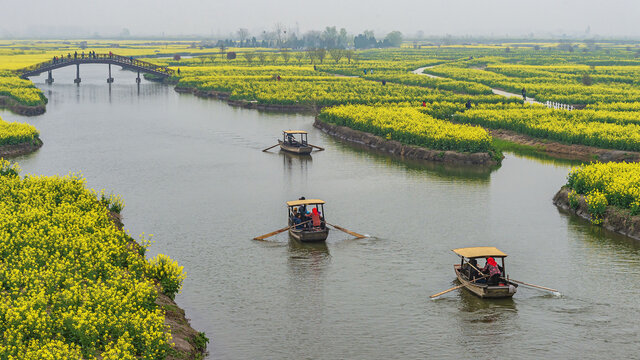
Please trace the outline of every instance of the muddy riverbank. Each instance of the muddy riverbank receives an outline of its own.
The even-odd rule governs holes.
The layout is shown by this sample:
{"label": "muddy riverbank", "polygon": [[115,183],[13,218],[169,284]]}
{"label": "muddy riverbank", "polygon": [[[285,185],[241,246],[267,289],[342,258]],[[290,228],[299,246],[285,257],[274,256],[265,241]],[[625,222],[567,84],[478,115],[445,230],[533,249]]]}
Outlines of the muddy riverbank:
{"label": "muddy riverbank", "polygon": [[250,109],[264,110],[301,113],[317,113],[324,107],[322,106],[303,104],[298,105],[276,104],[261,104],[256,101],[240,100],[234,100],[230,99],[230,94],[226,92],[221,92],[212,90],[206,91],[194,88],[180,87],[176,86],[174,91],[181,93],[191,93],[199,97],[208,98],[212,98],[226,101],[228,105]]}
{"label": "muddy riverbank", "polygon": [[530,136],[517,133],[513,131],[500,129],[485,129],[490,133],[492,137],[504,140],[528,147],[532,150],[552,157],[571,160],[610,162],[635,162],[640,161],[640,153],[635,152],[607,149],[575,144],[565,144],[549,140],[538,139]]}
{"label": "muddy riverbank", "polygon": [[[618,207],[609,206],[602,218],[602,227],[640,241],[640,216],[633,216],[629,210],[617,208]],[[590,220],[591,216],[588,210],[588,206],[583,195],[579,195],[578,207],[574,208],[570,205],[568,196],[570,189],[565,186],[560,189],[553,198],[553,203],[559,208],[563,210],[577,215],[586,220]]]}
{"label": "muddy riverbank", "polygon": [[316,117],[314,126],[328,134],[349,142],[360,144],[387,153],[405,158],[438,162],[449,164],[478,165],[481,166],[496,166],[501,163],[495,159],[488,153],[466,153],[451,151],[434,150],[421,147],[403,144],[397,141],[391,140],[387,140],[381,137],[368,133],[341,126],[330,124],[323,121]]}
{"label": "muddy riverbank", "polygon": [[0,158],[11,158],[31,153],[39,149],[43,144],[43,143],[39,138],[35,138],[32,142],[28,142],[17,144],[0,145]]}
{"label": "muddy riverbank", "polygon": [[11,111],[19,115],[28,116],[34,116],[43,114],[46,110],[46,104],[39,105],[35,106],[29,106],[18,103],[15,99],[5,96],[0,96],[0,107],[9,109]]}

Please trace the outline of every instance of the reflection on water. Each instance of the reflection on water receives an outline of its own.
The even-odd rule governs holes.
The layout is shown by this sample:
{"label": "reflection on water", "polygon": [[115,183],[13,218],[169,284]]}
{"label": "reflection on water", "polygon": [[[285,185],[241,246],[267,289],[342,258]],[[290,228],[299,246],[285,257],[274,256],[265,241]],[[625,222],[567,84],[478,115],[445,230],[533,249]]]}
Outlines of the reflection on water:
{"label": "reflection on water", "polygon": [[326,141],[330,143],[337,150],[350,156],[362,157],[379,164],[407,169],[407,171],[417,173],[449,180],[454,179],[459,179],[465,182],[471,181],[486,182],[490,180],[490,174],[500,168],[498,167],[471,166],[451,164],[406,158],[389,154],[380,150],[372,149],[364,145],[355,143],[347,142],[338,138],[330,137],[328,134]]}
{"label": "reflection on water", "polygon": [[302,173],[306,173],[309,167],[312,160],[313,160],[312,155],[308,154],[295,154],[280,150],[278,155],[282,157],[283,161],[284,169],[290,173],[294,170],[298,170]]}
{"label": "reflection on water", "polygon": [[[212,359],[399,359],[493,357],[521,358],[634,357],[637,353],[640,282],[640,244],[558,212],[550,199],[565,181],[569,164],[509,154],[499,169],[457,167],[399,159],[342,143],[312,127],[313,116],[264,112],[231,107],[222,102],[177,93],[170,87],[145,81],[138,87],[133,73],[119,72],[110,88],[106,82],[106,68],[81,68],[82,86],[73,85],[74,72],[56,71],[54,86],[39,85],[50,99],[45,115],[26,118],[0,110],[3,120],[28,122],[39,128],[44,145],[38,152],[18,158],[24,173],[51,175],[82,171],[90,187],[119,193],[126,201],[125,226],[132,235],[152,232],[156,241],[147,254],[167,253],[189,272],[177,300],[197,330],[208,333]],[[513,300],[482,300],[464,290],[455,290],[431,302],[427,296],[451,287],[452,247],[495,246],[509,254],[508,273],[516,279],[561,290],[563,297],[520,286]],[[326,243],[315,244],[299,243],[283,232],[262,243],[249,239],[285,226],[287,213],[284,203],[303,195],[327,200],[328,221],[374,237],[356,240],[344,233],[332,230]],[[276,142],[283,128],[309,131],[309,142],[327,149],[305,157],[277,152],[265,153],[260,150]]]}

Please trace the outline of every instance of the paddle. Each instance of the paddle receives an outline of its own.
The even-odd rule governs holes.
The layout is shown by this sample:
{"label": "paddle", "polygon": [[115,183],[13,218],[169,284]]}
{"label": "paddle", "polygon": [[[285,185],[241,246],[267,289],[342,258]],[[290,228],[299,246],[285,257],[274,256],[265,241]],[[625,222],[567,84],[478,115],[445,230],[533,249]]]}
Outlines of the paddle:
{"label": "paddle", "polygon": [[558,290],[541,286],[528,283],[512,279],[509,279],[501,278],[508,281],[510,281],[527,286],[533,287],[549,291],[557,293],[559,292]]}
{"label": "paddle", "polygon": [[266,151],[275,147],[279,145],[280,144],[276,144],[272,146],[262,150],[263,152],[267,152]]}
{"label": "paddle", "polygon": [[253,238],[253,240],[264,240],[264,239],[278,234],[288,230],[289,229],[294,226],[298,226],[303,225],[309,222],[310,222],[310,220],[299,224],[294,225],[285,227],[285,228],[280,229],[273,232],[269,233]]}
{"label": "paddle", "polygon": [[341,227],[327,222],[325,223],[339,230],[349,234],[357,238],[364,238],[367,236],[360,234],[356,233]]}
{"label": "paddle", "polygon": [[[438,293],[430,296],[430,298],[434,298],[449,292],[465,286],[465,284],[461,284],[461,285],[456,286]],[[474,280],[470,282],[473,283],[476,281],[487,277],[489,275],[486,275],[480,278],[474,279]]]}
{"label": "paddle", "polygon": [[315,145],[309,144],[308,145],[319,150],[320,151],[324,151],[325,149],[321,147]]}

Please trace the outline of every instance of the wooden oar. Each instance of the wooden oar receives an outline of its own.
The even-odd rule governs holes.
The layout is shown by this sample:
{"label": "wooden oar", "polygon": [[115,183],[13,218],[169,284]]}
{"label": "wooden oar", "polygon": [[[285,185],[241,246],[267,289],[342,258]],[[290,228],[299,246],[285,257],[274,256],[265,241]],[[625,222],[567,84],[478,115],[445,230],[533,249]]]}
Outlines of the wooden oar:
{"label": "wooden oar", "polygon": [[321,147],[315,145],[309,144],[308,145],[319,150],[320,151],[324,151],[325,149]]}
{"label": "wooden oar", "polygon": [[558,290],[541,286],[528,283],[512,279],[511,278],[509,279],[501,278],[508,281],[510,281],[527,286],[538,288],[549,291],[554,292],[559,292]]}
{"label": "wooden oar", "polygon": [[278,144],[280,143],[276,144],[272,146],[262,150],[264,152],[268,151],[268,150],[273,148],[281,144]]}
{"label": "wooden oar", "polygon": [[355,232],[351,231],[336,225],[326,222],[326,224],[327,224],[339,230],[349,234],[357,238],[363,238],[367,236],[360,234],[359,234]]}
{"label": "wooden oar", "polygon": [[464,284],[463,284],[456,286],[438,293],[430,296],[430,298],[434,298],[449,292],[460,288],[464,286]]}
{"label": "wooden oar", "polygon": [[303,225],[311,221],[311,220],[298,224],[294,225],[283,228],[270,233],[266,234],[253,238],[253,240],[264,240],[264,239],[278,234],[288,230],[289,229],[294,226],[298,226]]}
{"label": "wooden oar", "polygon": [[[438,293],[430,296],[430,298],[434,298],[449,292],[460,288],[465,286],[465,284],[461,284],[461,285],[456,286]],[[474,280],[470,282],[473,283],[476,281],[487,277],[487,275],[486,275],[482,277]]]}

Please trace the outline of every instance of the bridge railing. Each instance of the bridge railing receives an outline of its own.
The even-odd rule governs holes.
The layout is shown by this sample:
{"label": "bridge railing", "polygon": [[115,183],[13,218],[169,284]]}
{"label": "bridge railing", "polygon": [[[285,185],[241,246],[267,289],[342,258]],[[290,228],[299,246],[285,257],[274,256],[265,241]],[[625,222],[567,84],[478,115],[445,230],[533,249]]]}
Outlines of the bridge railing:
{"label": "bridge railing", "polygon": [[76,54],[59,57],[54,56],[51,60],[43,62],[18,70],[17,72],[22,74],[39,70],[41,69],[45,71],[52,66],[65,63],[91,63],[94,61],[99,62],[104,61],[113,63],[117,65],[130,66],[137,67],[164,74],[170,76],[174,74],[174,70],[148,62],[137,59],[131,56],[128,57],[111,53],[107,53],[105,54]]}

